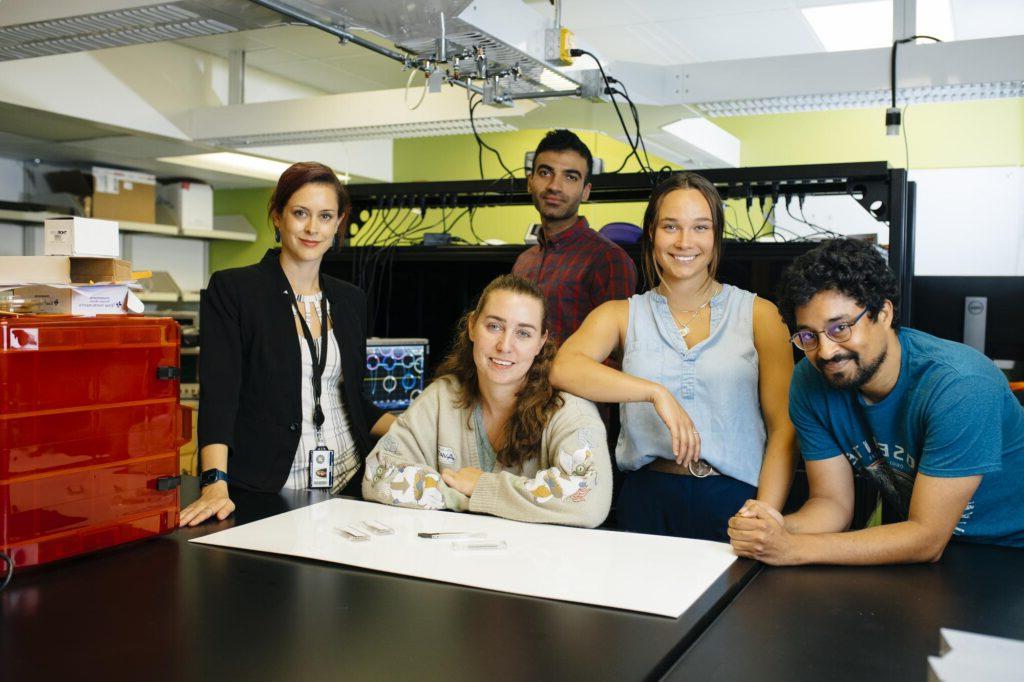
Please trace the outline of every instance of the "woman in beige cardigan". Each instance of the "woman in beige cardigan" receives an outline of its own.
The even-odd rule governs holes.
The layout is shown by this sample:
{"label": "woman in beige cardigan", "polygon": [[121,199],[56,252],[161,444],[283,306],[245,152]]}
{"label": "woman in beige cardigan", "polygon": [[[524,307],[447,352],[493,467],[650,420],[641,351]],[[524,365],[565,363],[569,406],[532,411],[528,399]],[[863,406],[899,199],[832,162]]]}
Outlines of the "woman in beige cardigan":
{"label": "woman in beige cardigan", "polygon": [[437,378],[396,422],[368,456],[362,488],[366,500],[414,508],[457,510],[491,514],[514,520],[594,527],[603,522],[609,510],[612,488],[611,468],[604,427],[592,402],[553,389],[547,376],[556,350],[548,336],[543,294],[529,281],[505,274],[486,286],[475,309],[461,320],[453,349],[438,369]]}

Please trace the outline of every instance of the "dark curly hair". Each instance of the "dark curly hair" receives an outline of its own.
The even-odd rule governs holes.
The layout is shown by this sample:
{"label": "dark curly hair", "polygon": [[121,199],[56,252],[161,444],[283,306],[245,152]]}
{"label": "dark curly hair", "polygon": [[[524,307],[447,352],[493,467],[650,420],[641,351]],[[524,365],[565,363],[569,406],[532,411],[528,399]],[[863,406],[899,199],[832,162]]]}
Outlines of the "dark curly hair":
{"label": "dark curly hair", "polygon": [[899,291],[896,279],[885,259],[875,246],[858,240],[840,239],[826,242],[797,258],[781,276],[777,306],[785,322],[793,330],[796,326],[796,308],[807,304],[820,291],[834,291],[849,297],[868,310],[868,316],[874,321],[886,300],[891,301],[893,308],[892,328],[898,328]]}
{"label": "dark curly hair", "polygon": [[[505,444],[496,454],[497,459],[504,467],[517,466],[539,455],[543,429],[554,414],[563,404],[562,398],[549,381],[550,370],[556,351],[555,344],[549,334],[527,373],[523,386],[516,395],[516,406],[505,427]],[[488,284],[481,294],[474,310],[467,313],[460,319],[451,350],[434,373],[439,380],[447,377],[455,379],[458,385],[457,406],[466,409],[472,409],[480,400],[480,392],[473,352],[473,343],[469,337],[469,327],[482,313],[490,294],[499,290],[533,298],[542,305],[542,332],[547,334],[549,326],[544,296],[533,282],[509,273],[498,277]]]}

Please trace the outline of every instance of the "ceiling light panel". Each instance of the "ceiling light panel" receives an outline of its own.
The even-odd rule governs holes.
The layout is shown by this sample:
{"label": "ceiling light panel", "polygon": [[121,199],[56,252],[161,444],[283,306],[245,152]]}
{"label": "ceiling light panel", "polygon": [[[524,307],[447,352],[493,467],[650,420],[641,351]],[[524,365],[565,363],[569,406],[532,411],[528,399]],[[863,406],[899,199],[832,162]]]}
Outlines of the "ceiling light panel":
{"label": "ceiling light panel", "polygon": [[[833,93],[699,103],[693,106],[707,117],[743,116],[837,109],[866,108],[886,106],[891,102],[891,93],[887,90]],[[898,105],[963,101],[987,99],[1024,97],[1024,81],[1001,81],[988,83],[977,83],[900,89],[897,98]]]}
{"label": "ceiling light panel", "polygon": [[932,36],[944,41],[956,40],[956,36],[954,29],[952,6],[951,0],[916,0],[916,34]]}
{"label": "ceiling light panel", "polygon": [[802,8],[803,15],[827,51],[834,52],[875,48],[891,45],[892,41],[893,12],[891,0],[873,0],[865,2],[859,2]]}
{"label": "ceiling light panel", "polygon": [[1024,35],[1024,3],[1019,0],[953,0],[952,5],[953,20],[957,39],[977,39],[1016,35]]}
{"label": "ceiling light panel", "polygon": [[[351,127],[347,128],[301,131],[230,137],[203,140],[204,143],[222,147],[241,148],[256,146],[271,146],[361,140],[372,140],[472,134],[473,130],[468,119],[463,120],[429,121],[386,125]],[[477,133],[511,132],[518,129],[499,119],[495,118],[473,119]]]}
{"label": "ceiling light panel", "polygon": [[229,152],[218,152],[205,154],[163,157],[157,158],[156,161],[192,168],[220,172],[271,181],[276,181],[280,176],[291,164],[271,159]]}

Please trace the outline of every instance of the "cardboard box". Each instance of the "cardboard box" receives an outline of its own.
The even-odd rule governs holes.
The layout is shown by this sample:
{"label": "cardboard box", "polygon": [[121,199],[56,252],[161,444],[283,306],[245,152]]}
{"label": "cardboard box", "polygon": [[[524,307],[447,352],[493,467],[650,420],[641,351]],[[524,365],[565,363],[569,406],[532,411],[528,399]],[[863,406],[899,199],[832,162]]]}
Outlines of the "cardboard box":
{"label": "cardboard box", "polygon": [[1,256],[0,261],[0,286],[30,284],[67,284],[71,282],[70,267],[70,261],[69,257],[51,256]]}
{"label": "cardboard box", "polygon": [[168,222],[179,226],[184,229],[194,229],[213,230],[213,192],[211,187],[207,184],[184,181],[159,186],[158,197],[161,209],[166,209],[167,218],[160,217],[161,222]]}
{"label": "cardboard box", "polygon": [[67,284],[74,283],[87,284],[91,282],[119,282],[131,279],[132,269],[129,261],[111,258],[73,257],[61,256],[0,256],[0,286],[39,284]]}
{"label": "cardboard box", "polygon": [[144,309],[144,305],[126,285],[31,285],[11,289],[14,296],[24,299],[27,308],[36,313],[81,315],[86,316],[93,316],[101,314],[125,314],[129,312],[141,313]]}
{"label": "cardboard box", "polygon": [[70,259],[70,275],[72,283],[85,284],[92,282],[122,282],[130,280],[132,275],[131,263],[126,260],[110,258],[75,257]]}
{"label": "cardboard box", "polygon": [[44,251],[45,255],[100,257],[117,258],[120,254],[119,230],[117,222],[91,218],[67,217],[63,218],[48,219],[44,221]]}
{"label": "cardboard box", "polygon": [[94,183],[91,208],[93,217],[152,224],[156,222],[156,179],[154,175],[131,171],[98,167],[92,167]]}

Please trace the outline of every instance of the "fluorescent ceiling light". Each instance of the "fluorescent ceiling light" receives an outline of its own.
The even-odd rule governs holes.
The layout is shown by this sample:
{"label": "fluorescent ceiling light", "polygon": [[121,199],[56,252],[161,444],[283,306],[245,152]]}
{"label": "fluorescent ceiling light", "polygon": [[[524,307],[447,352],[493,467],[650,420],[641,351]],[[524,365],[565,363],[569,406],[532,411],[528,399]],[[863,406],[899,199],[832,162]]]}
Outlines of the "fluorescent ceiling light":
{"label": "fluorescent ceiling light", "polygon": [[943,41],[951,41],[956,39],[954,28],[951,0],[917,0],[916,9],[916,34],[933,36]]}
{"label": "fluorescent ceiling light", "polygon": [[872,0],[872,1],[804,8],[802,13],[827,51],[842,51],[866,49],[891,46],[892,40],[893,13],[891,0]]}
{"label": "fluorescent ceiling light", "polygon": [[714,158],[719,162],[715,165],[729,167],[739,167],[741,141],[706,118],[694,117],[677,120],[660,128],[679,142],[674,145],[692,157],[698,155]]}
{"label": "fluorescent ceiling light", "polygon": [[[276,182],[284,171],[292,164],[275,160],[244,154],[228,152],[202,154],[158,158],[157,161],[175,165],[260,179]],[[338,177],[344,184],[350,180],[350,175],[343,173],[337,173]]]}
{"label": "fluorescent ceiling light", "polygon": [[[890,90],[879,90],[806,95],[797,95],[700,103],[693,106],[704,115],[710,117],[743,116],[837,109],[845,109],[887,106],[891,99]],[[899,88],[897,95],[898,105],[911,104],[952,102],[987,99],[1024,97],[1024,80],[976,83],[910,88]]]}
{"label": "fluorescent ceiling light", "polygon": [[[468,135],[473,133],[473,127],[468,118],[461,120],[411,122],[407,123],[317,130],[304,130],[275,133],[255,134],[210,138],[199,138],[205,143],[220,147],[241,148],[255,146],[267,146],[364,140],[379,140],[452,135]],[[477,133],[515,132],[516,128],[497,118],[476,118],[474,123]]]}

